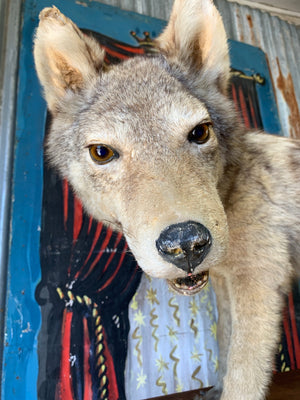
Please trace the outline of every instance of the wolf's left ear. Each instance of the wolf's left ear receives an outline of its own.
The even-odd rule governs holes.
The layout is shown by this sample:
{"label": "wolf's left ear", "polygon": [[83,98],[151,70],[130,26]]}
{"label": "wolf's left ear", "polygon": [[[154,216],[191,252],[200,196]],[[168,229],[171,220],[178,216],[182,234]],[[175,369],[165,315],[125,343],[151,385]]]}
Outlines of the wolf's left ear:
{"label": "wolf's left ear", "polygon": [[39,16],[40,22],[36,32],[34,44],[34,56],[37,73],[44,90],[44,95],[50,110],[54,113],[61,98],[63,98],[67,91],[77,92],[85,87],[97,77],[102,67],[105,54],[96,40],[88,36],[83,34],[73,22],[62,14],[56,7],[43,9]]}
{"label": "wolf's left ear", "polygon": [[164,32],[157,38],[156,43],[158,47],[171,63],[176,63],[183,69],[190,73],[200,73],[208,83],[214,83],[224,93],[226,92],[229,78],[230,67],[228,50],[227,39],[223,23],[219,13],[214,5],[212,0],[175,0],[169,22]]}

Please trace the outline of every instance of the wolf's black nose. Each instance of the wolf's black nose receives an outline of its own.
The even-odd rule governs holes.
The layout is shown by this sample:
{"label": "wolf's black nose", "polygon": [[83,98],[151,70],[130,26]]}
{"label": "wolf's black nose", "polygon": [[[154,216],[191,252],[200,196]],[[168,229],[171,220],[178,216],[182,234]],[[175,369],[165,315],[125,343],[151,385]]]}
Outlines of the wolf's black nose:
{"label": "wolf's black nose", "polygon": [[157,248],[161,256],[167,261],[175,265],[179,268],[191,274],[197,266],[201,263],[208,253],[212,242],[210,233],[206,227],[197,222],[191,221],[172,225],[166,228],[160,235],[156,243]]}

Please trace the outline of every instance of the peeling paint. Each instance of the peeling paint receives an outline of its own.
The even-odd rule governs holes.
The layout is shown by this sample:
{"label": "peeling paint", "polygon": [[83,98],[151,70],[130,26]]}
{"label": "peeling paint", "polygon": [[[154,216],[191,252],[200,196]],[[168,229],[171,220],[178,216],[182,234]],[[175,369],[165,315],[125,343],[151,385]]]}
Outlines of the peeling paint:
{"label": "peeling paint", "polygon": [[290,126],[290,137],[300,139],[300,113],[298,105],[292,77],[290,71],[287,76],[284,76],[281,69],[279,60],[277,57],[277,62],[279,73],[277,80],[277,84],[278,88],[281,92],[290,110],[289,118]]}
{"label": "peeling paint", "polygon": [[22,333],[28,333],[32,332],[32,330],[29,322],[27,322],[27,328],[22,330]]}

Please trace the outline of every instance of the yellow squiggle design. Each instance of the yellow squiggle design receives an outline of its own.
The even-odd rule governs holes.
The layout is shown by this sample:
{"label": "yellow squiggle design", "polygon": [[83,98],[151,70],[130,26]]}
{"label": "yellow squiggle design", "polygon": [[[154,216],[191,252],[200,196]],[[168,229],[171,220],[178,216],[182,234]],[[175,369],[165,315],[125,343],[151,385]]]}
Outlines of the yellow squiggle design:
{"label": "yellow squiggle design", "polygon": [[172,304],[172,301],[175,300],[175,297],[171,297],[168,303],[168,304],[170,307],[175,309],[173,313],[173,316],[175,320],[178,327],[180,326],[180,319],[177,314],[178,314],[179,310],[179,308],[178,304]]}
{"label": "yellow squiggle design", "polygon": [[162,388],[162,393],[166,395],[168,394],[166,383],[163,381],[161,381],[162,377],[161,375],[156,381],[156,384],[157,386]]}
{"label": "yellow squiggle design", "polygon": [[156,332],[159,326],[159,325],[154,323],[154,320],[158,318],[158,315],[154,314],[156,310],[155,308],[150,311],[151,321],[150,319],[150,324],[154,329],[152,331],[152,337],[154,338],[155,342],[155,347],[154,345],[155,352],[157,352],[157,348],[159,340],[158,336],[156,336]]}
{"label": "yellow squiggle design", "polygon": [[133,339],[138,340],[137,345],[136,343],[135,349],[137,353],[137,360],[140,366],[142,366],[142,357],[140,347],[140,345],[142,341],[142,336],[137,334],[139,329],[139,327],[137,327],[134,331],[132,335],[132,337]]}
{"label": "yellow squiggle design", "polygon": [[207,348],[206,345],[206,344],[205,342],[204,348],[209,354],[209,361],[211,361],[212,360],[213,352],[212,350]]}
{"label": "yellow squiggle design", "polygon": [[207,309],[207,313],[211,321],[215,320],[214,319],[214,315],[213,311],[214,311],[211,301],[210,300],[207,304],[206,311]]}
{"label": "yellow squiggle design", "polygon": [[206,293],[202,295],[200,301],[202,304],[206,302],[208,298],[208,294]]}
{"label": "yellow squiggle design", "polygon": [[190,322],[190,327],[191,329],[194,333],[194,337],[196,338],[198,333],[198,329],[196,325],[195,326],[195,322],[193,318],[192,318]]}
{"label": "yellow squiggle design", "polygon": [[174,377],[177,378],[177,366],[180,360],[180,359],[174,356],[174,354],[177,348],[177,345],[175,345],[175,346],[172,350],[170,354],[170,358],[173,362],[174,360],[173,373]]}
{"label": "yellow squiggle design", "polygon": [[192,375],[192,379],[200,383],[200,388],[203,388],[204,386],[204,384],[202,380],[196,377],[196,375],[200,372],[201,368],[201,365],[197,367],[194,371]]}

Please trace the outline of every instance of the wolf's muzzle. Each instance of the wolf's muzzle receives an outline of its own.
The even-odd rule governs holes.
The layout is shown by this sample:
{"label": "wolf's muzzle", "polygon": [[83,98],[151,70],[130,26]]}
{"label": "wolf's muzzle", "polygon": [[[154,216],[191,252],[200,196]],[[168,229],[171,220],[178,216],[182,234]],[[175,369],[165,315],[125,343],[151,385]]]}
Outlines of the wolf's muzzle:
{"label": "wolf's muzzle", "polygon": [[211,235],[207,228],[198,222],[190,221],[172,225],[166,228],[160,235],[156,243],[157,248],[161,256],[167,261],[175,265],[188,273],[193,273],[194,269],[201,263],[208,253],[210,249],[212,241]]}

